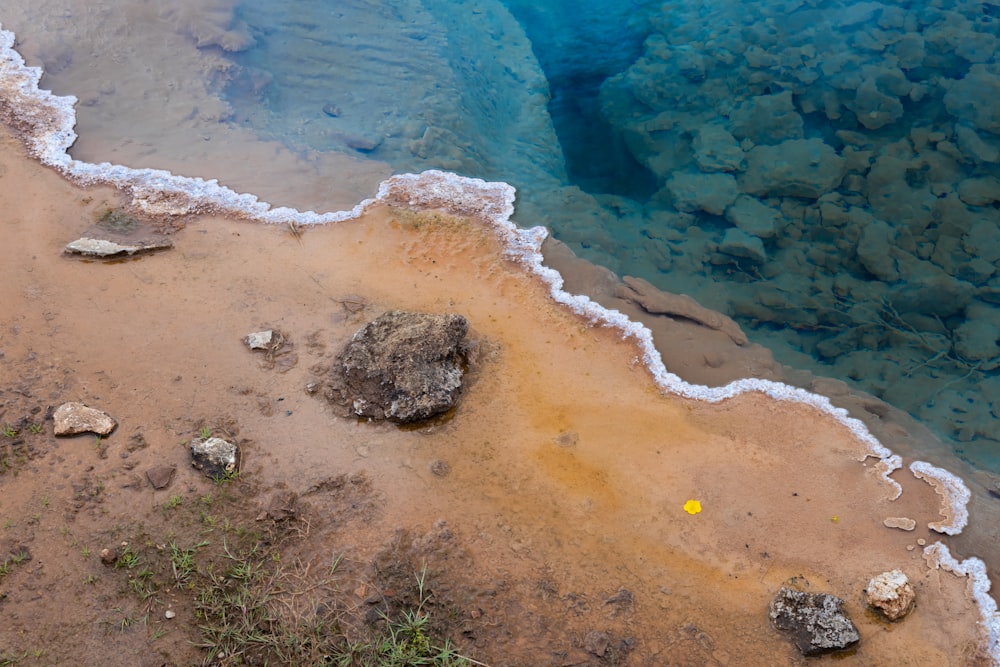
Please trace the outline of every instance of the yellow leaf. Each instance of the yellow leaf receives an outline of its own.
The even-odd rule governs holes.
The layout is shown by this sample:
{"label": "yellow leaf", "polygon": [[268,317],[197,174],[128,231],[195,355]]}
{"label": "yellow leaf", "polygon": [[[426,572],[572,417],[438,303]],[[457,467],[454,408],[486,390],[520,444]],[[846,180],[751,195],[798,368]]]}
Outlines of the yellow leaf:
{"label": "yellow leaf", "polygon": [[683,508],[687,513],[693,515],[698,513],[702,511],[701,503],[697,500],[689,500],[684,504]]}
{"label": "yellow leaf", "polygon": [[839,522],[839,516],[835,515],[831,517],[831,521],[835,524],[838,524]]}

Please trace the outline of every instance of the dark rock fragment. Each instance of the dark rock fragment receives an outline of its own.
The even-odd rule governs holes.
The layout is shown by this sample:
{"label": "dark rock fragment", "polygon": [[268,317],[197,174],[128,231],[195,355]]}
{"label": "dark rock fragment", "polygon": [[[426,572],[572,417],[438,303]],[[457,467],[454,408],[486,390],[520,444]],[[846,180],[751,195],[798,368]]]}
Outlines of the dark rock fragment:
{"label": "dark rock fragment", "polygon": [[856,644],[860,639],[857,629],[844,611],[843,600],[831,595],[796,591],[788,588],[781,588],[770,604],[769,615],[776,628],[786,634],[804,656],[812,656],[844,650]]}
{"label": "dark rock fragment", "polygon": [[346,404],[356,416],[379,420],[383,419],[403,424],[422,421],[447,411],[455,404],[461,391],[465,358],[462,344],[468,330],[468,323],[463,316],[455,314],[432,314],[398,311],[390,311],[369,323],[355,334],[341,354],[332,371],[332,383],[339,391],[334,392],[332,398]]}
{"label": "dark rock fragment", "polygon": [[172,466],[161,465],[150,469],[146,473],[147,479],[155,490],[161,490],[166,488],[171,484],[176,468]]}

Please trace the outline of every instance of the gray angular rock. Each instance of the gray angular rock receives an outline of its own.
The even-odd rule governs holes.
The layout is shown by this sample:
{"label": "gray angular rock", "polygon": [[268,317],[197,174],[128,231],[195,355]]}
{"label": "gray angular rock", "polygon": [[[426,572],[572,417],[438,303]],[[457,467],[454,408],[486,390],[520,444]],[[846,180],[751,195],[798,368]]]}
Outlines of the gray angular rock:
{"label": "gray angular rock", "polygon": [[753,143],[773,145],[792,139],[802,139],[804,130],[804,122],[794,106],[791,90],[777,94],[756,96],[746,101],[731,114],[731,130],[734,137],[750,139]]}
{"label": "gray angular rock", "polygon": [[761,238],[748,234],[740,229],[731,228],[726,230],[722,241],[718,247],[719,252],[735,257],[748,259],[758,262],[764,262],[768,258]]}
{"label": "gray angular rock", "polygon": [[740,193],[734,176],[721,173],[699,174],[677,173],[670,178],[666,186],[677,209],[683,212],[695,212],[700,210],[715,215],[722,215],[728,206],[734,202]]}
{"label": "gray angular rock", "polygon": [[975,206],[988,206],[1000,200],[1000,179],[992,176],[965,179],[958,184],[958,193],[961,200],[967,204]]}
{"label": "gray angular rock", "polygon": [[369,323],[356,333],[341,354],[332,371],[333,385],[339,389],[340,397],[356,416],[402,423],[418,422],[447,411],[455,404],[461,392],[465,359],[463,342],[468,331],[468,322],[463,316],[456,314],[431,314],[391,310]]}
{"label": "gray angular rock", "polygon": [[776,628],[786,634],[804,656],[812,656],[844,650],[854,645],[860,640],[860,636],[854,624],[844,611],[842,599],[826,594],[800,592],[787,588],[781,588],[771,603],[769,609],[769,616]]}
{"label": "gray angular rock", "polygon": [[747,233],[760,238],[770,238],[776,235],[781,216],[780,212],[762,203],[756,198],[741,194],[736,200],[725,212],[726,219],[740,229]]}
{"label": "gray angular rock", "polygon": [[53,415],[54,429],[54,434],[58,436],[65,436],[86,433],[92,433],[103,436],[108,435],[116,428],[117,422],[105,412],[89,407],[81,403],[69,402],[61,405],[56,409]]}
{"label": "gray angular rock", "polygon": [[695,160],[700,170],[706,172],[729,172],[742,170],[744,166],[743,157],[743,152],[734,136],[723,127],[716,124],[706,124],[698,129],[692,141],[692,146]]}
{"label": "gray angular rock", "polygon": [[221,479],[231,475],[238,471],[240,459],[240,450],[237,444],[215,437],[208,438],[196,438],[190,441],[190,447],[192,458],[192,465],[213,479]]}
{"label": "gray angular rock", "polygon": [[971,124],[976,128],[995,134],[1000,134],[1000,106],[995,102],[1000,96],[1000,77],[983,64],[977,64],[972,66],[967,74],[962,78],[952,82],[948,92],[942,99],[948,111],[954,116]]}
{"label": "gray angular rock", "polygon": [[846,162],[833,148],[819,139],[796,139],[783,142],[774,146],[756,146],[747,153],[747,168],[741,180],[742,189],[751,194],[803,197],[815,199],[839,186],[846,172]]}

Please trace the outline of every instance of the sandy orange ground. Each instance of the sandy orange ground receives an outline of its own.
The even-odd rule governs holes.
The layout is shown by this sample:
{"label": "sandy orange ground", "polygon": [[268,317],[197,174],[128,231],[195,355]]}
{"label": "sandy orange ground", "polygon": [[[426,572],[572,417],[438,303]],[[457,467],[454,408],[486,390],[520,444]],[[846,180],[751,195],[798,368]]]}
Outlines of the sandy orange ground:
{"label": "sandy orange ground", "polygon": [[[300,239],[284,229],[203,217],[175,235],[176,249],[137,260],[109,264],[65,259],[60,250],[118,199],[112,190],[76,188],[26,157],[20,144],[5,133],[0,142],[0,245],[3,249],[0,421],[13,422],[19,409],[77,399],[107,411],[121,422],[102,459],[89,438],[39,440],[37,456],[0,476],[0,546],[29,545],[34,559],[0,581],[0,646],[13,653],[46,647],[36,664],[162,664],[192,649],[146,631],[108,634],[97,629],[109,601],[83,579],[101,565],[78,556],[81,543],[97,551],[118,528],[141,522],[149,532],[165,519],[159,508],[173,494],[197,494],[212,486],[188,467],[185,429],[199,420],[234,423],[246,444],[242,479],[258,488],[262,504],[271,489],[306,490],[334,474],[366,474],[379,504],[345,546],[360,562],[397,527],[422,532],[444,519],[475,567],[461,576],[504,581],[520,597],[492,620],[509,631],[467,651],[490,664],[560,664],[553,655],[579,649],[584,631],[602,629],[636,640],[628,664],[764,665],[805,663],[767,621],[767,603],[780,585],[794,577],[843,598],[863,637],[860,649],[838,664],[966,665],[978,640],[977,611],[965,595],[966,581],[926,567],[915,541],[937,539],[925,526],[938,518],[938,500],[925,483],[898,474],[905,494],[893,503],[871,464],[860,463],[863,448],[845,428],[811,408],[750,395],[715,406],[660,395],[631,345],[611,330],[588,325],[548,299],[545,287],[499,255],[496,239],[478,222],[376,208],[359,221],[306,231]],[[333,356],[359,326],[390,307],[465,314],[483,351],[458,411],[448,422],[413,431],[346,420],[303,388],[321,379]],[[869,577],[894,567],[906,571],[917,589],[918,609],[902,623],[887,625],[863,609],[860,594]],[[291,340],[297,360],[290,368],[269,368],[240,343],[244,334],[276,326]],[[179,467],[172,489],[153,492],[140,475],[161,462]],[[75,503],[81,483],[105,489],[100,511],[87,511]],[[601,603],[623,587],[634,593],[634,608],[621,617]],[[590,604],[556,611],[539,601],[537,589],[559,600],[588,600]],[[886,516],[909,516],[919,522],[912,534],[881,526]],[[450,464],[450,476],[434,476],[429,466],[440,459]],[[687,499],[700,499],[704,511],[692,516],[681,509]],[[141,432],[149,446],[130,453],[129,437]],[[561,446],[558,437],[575,433],[575,446]],[[447,577],[448,562],[429,563]],[[361,313],[344,307],[363,302]]]}

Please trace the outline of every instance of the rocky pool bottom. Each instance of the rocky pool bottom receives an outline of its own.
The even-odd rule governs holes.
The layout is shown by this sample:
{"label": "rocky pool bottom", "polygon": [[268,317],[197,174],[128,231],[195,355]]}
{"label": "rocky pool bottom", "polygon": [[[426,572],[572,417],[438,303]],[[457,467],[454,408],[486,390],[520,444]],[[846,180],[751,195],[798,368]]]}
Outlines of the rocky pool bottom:
{"label": "rocky pool bottom", "polygon": [[[221,518],[227,512],[259,529],[303,583],[341,554],[347,564],[337,603],[362,610],[375,591],[388,596],[425,566],[447,622],[438,627],[464,654],[491,665],[563,664],[570,659],[613,663],[796,664],[805,661],[768,620],[768,604],[783,584],[839,596],[857,626],[862,642],[846,664],[901,661],[958,665],[981,659],[982,627],[965,578],[927,567],[922,546],[945,539],[958,557],[996,553],[978,526],[992,525],[993,499],[977,484],[970,526],[956,539],[927,529],[941,519],[941,498],[905,469],[893,475],[904,490],[898,500],[856,434],[814,407],[749,393],[715,405],[663,394],[638,358],[640,350],[615,329],[592,325],[552,300],[547,286],[506,257],[493,229],[475,220],[377,205],[357,220],[304,230],[254,224],[208,215],[193,216],[173,236],[174,248],[136,260],[105,263],[64,257],[62,248],[121,202],[119,192],[99,186],[80,188],[29,158],[19,140],[3,134],[1,156],[2,247],[11,249],[0,294],[9,314],[0,335],[3,420],[28,431],[4,443],[1,547],[12,554],[28,553],[1,579],[4,650],[40,664],[75,662],[187,663],[200,658],[193,600],[170,578],[150,598],[138,598],[129,578],[95,556],[127,541],[151,564],[161,549],[229,539]],[[483,355],[451,419],[410,430],[343,419],[305,388],[324,377],[338,351],[365,322],[392,308],[462,313]],[[741,376],[747,364],[771,365],[766,350],[737,344],[722,330],[659,316],[654,331],[669,366]],[[239,439],[244,457],[239,479],[222,488],[191,469],[186,446],[205,429]],[[908,574],[919,605],[906,619],[890,626],[864,610],[861,592],[872,576],[897,568]],[[46,408],[78,400],[113,415],[120,425],[108,438],[55,439],[44,419]],[[607,294],[612,276],[549,246],[570,284],[589,283],[600,296],[641,314],[637,301],[654,311],[653,295]],[[284,332],[288,354],[272,361],[249,352],[242,340],[248,333],[271,328]],[[171,486],[155,491],[144,473],[165,466],[177,467]],[[899,442],[908,441],[891,410],[870,404]],[[276,523],[291,496],[300,502],[295,519],[279,531]],[[887,528],[884,520],[914,518],[915,531]],[[688,500],[699,500],[701,512],[684,511]]]}

